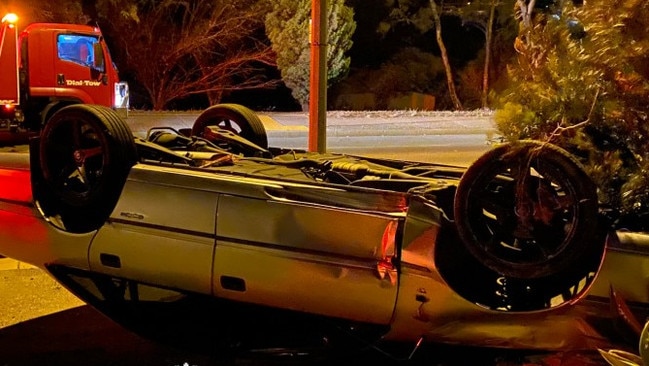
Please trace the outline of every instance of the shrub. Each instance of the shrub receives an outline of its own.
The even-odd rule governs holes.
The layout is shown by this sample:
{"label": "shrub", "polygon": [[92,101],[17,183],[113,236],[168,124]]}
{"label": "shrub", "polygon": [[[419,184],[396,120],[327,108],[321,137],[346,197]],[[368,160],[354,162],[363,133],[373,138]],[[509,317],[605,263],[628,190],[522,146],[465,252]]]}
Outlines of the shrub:
{"label": "shrub", "polygon": [[354,72],[336,88],[336,93],[372,93],[375,97],[377,109],[385,109],[390,98],[404,94],[415,92],[435,95],[436,97],[442,93],[437,92],[441,89],[446,94],[444,81],[443,66],[440,58],[432,54],[424,52],[418,49],[408,47],[395,54],[391,59],[381,65],[377,70],[361,70]]}
{"label": "shrub", "polygon": [[620,215],[618,226],[630,226],[637,230],[649,230],[649,223],[637,217],[647,215],[649,200],[649,107],[649,34],[645,31],[649,26],[649,2],[637,0],[593,0],[578,8],[567,6],[560,12],[536,18],[535,26],[518,37],[516,45],[519,56],[509,69],[512,84],[500,96],[495,118],[502,133],[508,139],[532,138],[554,142],[566,148],[582,158],[586,168],[599,187],[601,202],[614,208]]}

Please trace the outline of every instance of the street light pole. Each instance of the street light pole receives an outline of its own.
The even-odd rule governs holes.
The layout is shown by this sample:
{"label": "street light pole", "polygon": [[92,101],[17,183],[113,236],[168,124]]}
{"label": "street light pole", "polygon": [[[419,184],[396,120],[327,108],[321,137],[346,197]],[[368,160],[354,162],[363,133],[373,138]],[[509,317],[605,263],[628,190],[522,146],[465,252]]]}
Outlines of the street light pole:
{"label": "street light pole", "polygon": [[309,151],[315,151],[321,153],[326,152],[326,118],[327,66],[326,62],[327,48],[327,0],[312,0],[311,27],[311,35],[310,40],[311,44],[310,83],[309,118]]}

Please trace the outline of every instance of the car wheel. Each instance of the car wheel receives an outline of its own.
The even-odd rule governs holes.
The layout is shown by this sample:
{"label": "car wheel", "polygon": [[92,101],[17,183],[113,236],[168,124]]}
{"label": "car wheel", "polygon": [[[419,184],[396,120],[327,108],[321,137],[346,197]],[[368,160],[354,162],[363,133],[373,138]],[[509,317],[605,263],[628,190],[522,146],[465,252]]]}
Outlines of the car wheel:
{"label": "car wheel", "polygon": [[578,261],[589,245],[594,244],[598,219],[598,204],[596,188],[577,160],[564,150],[551,144],[527,140],[512,144],[504,144],[486,153],[468,168],[459,182],[454,201],[454,217],[459,236],[468,251],[485,266],[505,276],[527,279],[544,277],[560,273]]}
{"label": "car wheel", "polygon": [[217,126],[223,129],[231,132],[251,142],[264,149],[268,149],[268,140],[266,131],[264,126],[257,114],[253,111],[241,105],[233,104],[218,104],[207,109],[201,113],[193,124],[192,131],[192,136],[202,136],[206,127],[211,126]]}
{"label": "car wheel", "polygon": [[108,217],[115,206],[131,167],[135,164],[137,157],[133,135],[127,124],[111,109],[102,106],[78,104],[66,107],[56,112],[44,127],[40,138],[39,153],[40,176],[42,180],[44,196],[41,194],[49,215],[59,216],[65,230],[76,232],[86,232],[99,228]]}
{"label": "car wheel", "polygon": [[639,346],[639,352],[643,365],[649,365],[649,321],[646,321],[640,335]]}

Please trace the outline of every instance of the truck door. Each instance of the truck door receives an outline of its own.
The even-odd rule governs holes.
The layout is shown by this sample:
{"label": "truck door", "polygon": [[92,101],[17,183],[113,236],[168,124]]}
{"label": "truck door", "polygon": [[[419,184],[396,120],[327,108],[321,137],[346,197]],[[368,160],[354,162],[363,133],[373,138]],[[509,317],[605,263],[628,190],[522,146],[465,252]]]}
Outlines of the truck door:
{"label": "truck door", "polygon": [[55,75],[56,79],[56,95],[63,98],[68,97],[79,99],[86,103],[112,106],[110,83],[106,76],[106,64],[95,60],[106,60],[103,54],[103,48],[94,45],[100,44],[100,36],[91,35],[60,33],[56,35]]}

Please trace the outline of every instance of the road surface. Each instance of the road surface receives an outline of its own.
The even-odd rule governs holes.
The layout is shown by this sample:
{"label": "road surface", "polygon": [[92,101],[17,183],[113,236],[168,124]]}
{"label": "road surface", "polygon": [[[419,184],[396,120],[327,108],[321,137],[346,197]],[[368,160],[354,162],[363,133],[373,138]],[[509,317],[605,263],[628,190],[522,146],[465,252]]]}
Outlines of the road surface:
{"label": "road surface", "polygon": [[[498,136],[491,113],[482,111],[464,112],[428,112],[377,111],[373,112],[329,112],[326,121],[327,126],[326,145],[327,151],[396,159],[400,159],[466,166],[491,147],[493,142]],[[307,113],[260,112],[260,116],[268,134],[270,146],[300,149],[308,149],[309,122]],[[178,129],[191,127],[199,113],[135,112],[130,113],[127,120],[135,135],[145,137],[149,128],[153,127],[166,126]]]}

